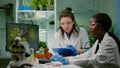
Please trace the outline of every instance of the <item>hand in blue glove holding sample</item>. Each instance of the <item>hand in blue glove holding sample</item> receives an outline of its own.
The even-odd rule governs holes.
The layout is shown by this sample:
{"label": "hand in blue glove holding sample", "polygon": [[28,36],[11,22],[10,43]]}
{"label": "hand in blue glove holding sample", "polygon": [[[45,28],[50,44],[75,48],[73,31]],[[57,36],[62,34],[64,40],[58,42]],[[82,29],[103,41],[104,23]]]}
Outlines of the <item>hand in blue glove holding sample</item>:
{"label": "hand in blue glove holding sample", "polygon": [[76,56],[78,53],[76,49],[73,45],[69,45],[66,47],[72,51],[71,56]]}
{"label": "hand in blue glove holding sample", "polygon": [[52,61],[58,61],[62,63],[64,65],[69,64],[68,58],[67,60],[65,57],[64,57],[58,54],[54,55],[49,59]]}
{"label": "hand in blue glove holding sample", "polygon": [[76,49],[74,49],[76,48],[72,46],[74,45],[69,45],[65,48],[53,48],[53,51],[59,54],[59,55],[66,56],[76,56],[78,54]]}

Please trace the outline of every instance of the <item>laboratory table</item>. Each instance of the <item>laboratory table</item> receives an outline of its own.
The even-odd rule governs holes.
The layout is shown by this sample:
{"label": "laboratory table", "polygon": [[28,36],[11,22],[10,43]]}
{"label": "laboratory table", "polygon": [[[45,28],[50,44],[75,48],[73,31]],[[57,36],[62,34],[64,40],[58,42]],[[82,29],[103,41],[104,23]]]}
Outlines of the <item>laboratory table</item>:
{"label": "laboratory table", "polygon": [[69,65],[71,64],[67,65],[55,66],[43,64],[38,64],[36,65],[35,65],[31,68],[82,68],[82,67],[75,65]]}

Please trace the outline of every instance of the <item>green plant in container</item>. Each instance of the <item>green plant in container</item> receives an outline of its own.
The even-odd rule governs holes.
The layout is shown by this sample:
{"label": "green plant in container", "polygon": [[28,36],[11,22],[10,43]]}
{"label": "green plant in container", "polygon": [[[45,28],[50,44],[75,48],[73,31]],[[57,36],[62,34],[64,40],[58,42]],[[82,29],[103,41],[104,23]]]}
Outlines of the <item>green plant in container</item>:
{"label": "green plant in container", "polygon": [[[48,10],[46,9],[48,4],[48,0],[31,0],[31,3],[30,1],[29,6],[31,6],[36,10],[40,10],[42,8],[42,10]],[[40,7],[41,5],[42,7]]]}
{"label": "green plant in container", "polygon": [[47,48],[47,43],[44,41],[40,41],[39,44],[40,47]]}
{"label": "green plant in container", "polygon": [[49,1],[50,9],[50,10],[54,10],[54,0],[49,0],[50,2]]}
{"label": "green plant in container", "polygon": [[40,3],[42,5],[48,5],[48,0],[40,0],[39,4]]}
{"label": "green plant in container", "polygon": [[47,10],[48,0],[40,0],[40,2],[39,2],[42,7],[42,10]]}
{"label": "green plant in container", "polygon": [[40,0],[31,0],[31,3],[30,1],[29,6],[33,7],[35,10],[39,10],[40,8],[39,9],[39,4]]}

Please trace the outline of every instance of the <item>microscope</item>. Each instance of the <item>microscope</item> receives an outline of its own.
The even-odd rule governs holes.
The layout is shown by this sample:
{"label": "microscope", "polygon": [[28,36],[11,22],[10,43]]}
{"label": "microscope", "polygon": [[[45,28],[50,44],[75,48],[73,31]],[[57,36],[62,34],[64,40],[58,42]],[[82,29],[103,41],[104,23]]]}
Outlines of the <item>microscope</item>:
{"label": "microscope", "polygon": [[30,51],[30,47],[28,43],[27,42],[23,42],[21,41],[21,37],[16,37],[15,39],[15,43],[12,47],[11,56],[11,60],[8,65],[7,68],[31,68],[33,65],[33,63],[27,61],[27,57],[29,57],[31,53]]}

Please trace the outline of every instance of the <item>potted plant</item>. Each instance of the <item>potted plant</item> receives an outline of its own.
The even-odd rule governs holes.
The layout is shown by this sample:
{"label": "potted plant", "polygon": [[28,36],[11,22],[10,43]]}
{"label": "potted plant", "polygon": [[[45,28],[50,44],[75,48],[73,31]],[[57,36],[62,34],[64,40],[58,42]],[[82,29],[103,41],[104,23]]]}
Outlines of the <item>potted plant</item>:
{"label": "potted plant", "polygon": [[47,10],[48,0],[40,0],[40,2],[39,2],[42,7],[42,10]]}
{"label": "potted plant", "polygon": [[28,4],[34,8],[34,9],[39,10],[42,8],[42,10],[47,10],[48,0],[30,0],[32,1]]}
{"label": "potted plant", "polygon": [[49,0],[50,2],[49,1],[50,8],[48,9],[53,10],[54,10],[54,0]]}
{"label": "potted plant", "polygon": [[39,1],[41,0],[31,0],[31,3],[30,1],[29,6],[33,7],[35,10],[39,10],[40,9],[39,6]]}
{"label": "potted plant", "polygon": [[40,41],[39,43],[39,47],[47,48],[47,43],[44,41]]}

